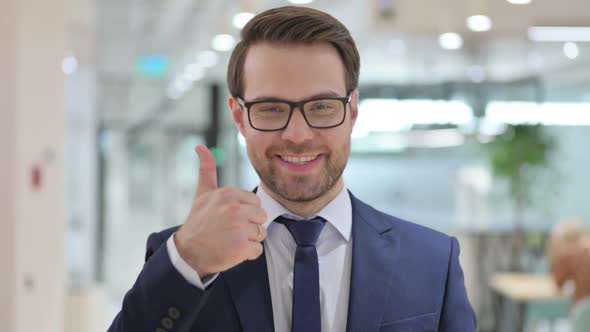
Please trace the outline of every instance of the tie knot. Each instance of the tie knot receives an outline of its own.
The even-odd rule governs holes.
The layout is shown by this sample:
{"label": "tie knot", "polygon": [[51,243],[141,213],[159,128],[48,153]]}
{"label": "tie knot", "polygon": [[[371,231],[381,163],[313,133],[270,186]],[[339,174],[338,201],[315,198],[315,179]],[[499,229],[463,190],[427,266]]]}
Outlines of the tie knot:
{"label": "tie knot", "polygon": [[318,217],[313,218],[308,220],[295,220],[284,217],[279,215],[274,221],[285,225],[291,234],[298,246],[315,246],[322,230],[325,224],[325,219]]}

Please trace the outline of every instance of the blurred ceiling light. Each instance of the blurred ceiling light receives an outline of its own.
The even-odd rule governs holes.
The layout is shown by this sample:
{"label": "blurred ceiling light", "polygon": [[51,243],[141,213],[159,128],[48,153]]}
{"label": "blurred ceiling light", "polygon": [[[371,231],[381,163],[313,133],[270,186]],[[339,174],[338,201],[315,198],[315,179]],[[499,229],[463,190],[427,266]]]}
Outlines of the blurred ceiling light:
{"label": "blurred ceiling light", "polygon": [[447,129],[425,130],[418,130],[407,133],[407,146],[414,148],[444,148],[460,146],[465,143],[465,137],[459,130],[452,128]]}
{"label": "blurred ceiling light", "polygon": [[508,102],[494,101],[489,103],[486,109],[486,120],[514,125],[521,124],[533,125],[538,124],[546,125],[573,126],[590,125],[590,103],[565,103],[549,102],[540,104],[532,102]]}
{"label": "blurred ceiling light", "polygon": [[531,2],[531,0],[507,0],[507,2],[508,2],[515,5],[521,5],[530,4]]}
{"label": "blurred ceiling light", "polygon": [[460,49],[461,48],[463,44],[463,40],[461,36],[459,34],[451,32],[447,32],[449,33],[444,33],[440,35],[438,40],[441,47],[445,49],[452,50]]}
{"label": "blurred ceiling light", "polygon": [[189,81],[193,81],[191,82],[197,81],[201,79],[205,76],[205,72],[203,67],[200,64],[194,63],[187,65],[183,74],[184,78]]}
{"label": "blurred ceiling light", "polygon": [[173,85],[176,90],[182,94],[188,91],[192,86],[192,82],[188,80],[183,77],[179,77],[174,81]]}
{"label": "blurred ceiling light", "polygon": [[199,62],[203,67],[208,68],[214,67],[217,64],[218,60],[218,56],[216,52],[210,50],[206,50],[199,53],[197,58]]}
{"label": "blurred ceiling light", "polygon": [[362,137],[367,135],[371,132],[396,132],[408,130],[414,125],[444,124],[465,125],[474,120],[473,111],[466,103],[459,101],[429,100],[407,100],[385,99],[365,99],[360,102],[359,109],[364,115],[358,119],[353,132],[353,137]]}
{"label": "blurred ceiling light", "polygon": [[568,58],[573,60],[579,56],[579,48],[577,44],[572,42],[568,42],[564,44],[563,49],[564,55]]}
{"label": "blurred ceiling light", "polygon": [[248,22],[250,20],[255,16],[255,14],[247,12],[237,13],[233,18],[233,26],[239,29],[242,29]]}
{"label": "blurred ceiling light", "polygon": [[184,74],[177,77],[168,85],[166,93],[169,98],[176,100],[178,99],[192,87],[193,82],[187,79]]}
{"label": "blurred ceiling light", "polygon": [[528,36],[530,40],[540,42],[590,42],[590,27],[565,27],[533,26],[528,29]]}
{"label": "blurred ceiling light", "polygon": [[72,55],[65,57],[62,62],[62,69],[65,75],[70,75],[76,72],[78,68],[78,61],[76,57]]}
{"label": "blurred ceiling light", "polygon": [[408,148],[444,148],[455,147],[463,145],[466,141],[465,137],[460,131],[455,128],[449,128],[447,129],[422,129],[399,133],[378,133],[375,135],[364,137],[356,137],[353,142],[352,148],[354,152],[400,152]]}
{"label": "blurred ceiling light", "polygon": [[487,16],[483,15],[474,15],[469,17],[468,17],[466,21],[467,27],[471,30],[476,32],[480,32],[489,31],[492,27],[492,23],[491,19]]}
{"label": "blurred ceiling light", "polygon": [[505,132],[507,127],[506,123],[498,121],[491,121],[488,117],[484,117],[479,119],[478,124],[478,134],[487,137],[493,136],[497,136]]}
{"label": "blurred ceiling light", "polygon": [[308,4],[314,1],[312,0],[289,0],[290,3],[295,4]]}
{"label": "blurred ceiling light", "polygon": [[212,41],[212,48],[217,51],[224,52],[231,50],[234,46],[236,42],[234,37],[232,35],[226,34],[219,34],[214,37]]}

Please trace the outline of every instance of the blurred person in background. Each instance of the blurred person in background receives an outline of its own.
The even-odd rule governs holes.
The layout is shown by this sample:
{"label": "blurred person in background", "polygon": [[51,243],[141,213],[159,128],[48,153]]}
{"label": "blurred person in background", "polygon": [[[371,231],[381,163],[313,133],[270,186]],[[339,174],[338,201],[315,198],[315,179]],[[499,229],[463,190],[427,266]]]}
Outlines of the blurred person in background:
{"label": "blurred person in background", "polygon": [[547,255],[553,277],[558,287],[572,296],[573,305],[571,317],[572,332],[586,332],[590,327],[590,232],[578,219],[568,219],[559,223],[554,230],[551,235],[547,249]]}
{"label": "blurred person in background", "polygon": [[459,243],[455,238],[380,212],[353,196],[346,188],[342,175],[350,154],[351,133],[358,114],[358,82],[360,59],[355,43],[346,27],[326,13],[304,7],[284,7],[266,11],[253,18],[241,31],[241,41],[233,51],[228,69],[229,105],[236,125],[245,139],[250,160],[262,181],[254,192],[218,187],[215,157],[204,145],[195,147],[201,163],[196,197],[189,215],[182,226],[152,234],[148,239],[145,265],[135,283],[124,299],[122,308],[108,331],[296,331],[426,331],[475,332],[475,317],[467,297],[459,257]]}

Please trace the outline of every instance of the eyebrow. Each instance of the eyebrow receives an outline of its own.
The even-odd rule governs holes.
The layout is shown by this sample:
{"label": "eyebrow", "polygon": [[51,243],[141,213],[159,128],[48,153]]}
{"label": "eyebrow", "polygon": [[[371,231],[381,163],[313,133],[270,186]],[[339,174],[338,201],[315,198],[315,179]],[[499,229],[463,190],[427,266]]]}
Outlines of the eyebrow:
{"label": "eyebrow", "polygon": [[[305,97],[306,98],[300,99],[302,100],[306,100],[322,98],[342,98],[343,96],[341,94],[334,91],[327,91],[320,93]],[[266,96],[260,96],[256,97],[251,100],[248,100],[248,102],[269,101],[286,101],[295,102],[292,100],[290,100],[273,96],[268,96],[270,95]],[[344,96],[344,97],[348,97],[349,96]]]}

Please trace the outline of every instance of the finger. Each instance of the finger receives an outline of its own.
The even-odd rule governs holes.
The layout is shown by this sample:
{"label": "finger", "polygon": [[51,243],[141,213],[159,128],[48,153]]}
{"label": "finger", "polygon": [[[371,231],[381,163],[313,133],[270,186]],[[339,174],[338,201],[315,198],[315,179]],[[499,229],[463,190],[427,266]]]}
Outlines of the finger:
{"label": "finger", "polygon": [[214,190],[218,188],[217,177],[217,167],[215,158],[213,154],[206,146],[202,145],[198,145],[195,150],[198,155],[200,161],[199,174],[199,178],[197,190],[197,195],[200,195],[206,192]]}
{"label": "finger", "polygon": [[251,241],[248,247],[247,258],[249,260],[254,260],[258,258],[263,252],[263,246],[261,243],[257,242],[253,242]]}
{"label": "finger", "polygon": [[266,238],[267,234],[266,228],[259,224],[249,223],[248,228],[248,240],[251,241],[257,242],[261,242]]}
{"label": "finger", "polygon": [[265,211],[261,208],[256,206],[250,205],[242,205],[240,208],[240,213],[245,217],[252,223],[257,224],[264,224],[267,220],[267,215]]}
{"label": "finger", "polygon": [[222,203],[226,203],[232,201],[237,201],[240,203],[252,206],[259,207],[261,206],[261,200],[257,195],[252,192],[239,189],[235,189],[230,187],[224,187],[219,190],[218,198]]}
{"label": "finger", "polygon": [[259,207],[261,206],[261,201],[259,197],[254,193],[250,191],[243,190],[237,189],[236,191],[236,195],[235,197],[242,203],[253,205]]}

